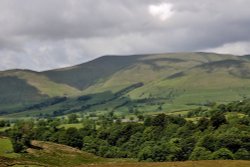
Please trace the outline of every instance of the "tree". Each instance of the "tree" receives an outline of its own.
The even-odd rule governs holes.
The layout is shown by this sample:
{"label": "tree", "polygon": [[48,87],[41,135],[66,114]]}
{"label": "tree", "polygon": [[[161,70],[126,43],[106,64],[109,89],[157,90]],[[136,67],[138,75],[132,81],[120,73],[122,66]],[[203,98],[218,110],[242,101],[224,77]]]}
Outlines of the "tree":
{"label": "tree", "polygon": [[140,149],[141,144],[144,143],[144,138],[143,140],[142,132],[138,132],[134,134],[130,137],[130,138],[128,142],[124,143],[122,146],[122,150],[124,150],[128,151],[128,157],[137,157],[138,154]]}
{"label": "tree", "polygon": [[211,156],[211,151],[210,151],[203,147],[196,147],[191,154],[189,158],[189,160],[209,160]]}
{"label": "tree", "polygon": [[142,115],[138,115],[137,117],[139,121],[143,121],[144,120],[144,116]]}
{"label": "tree", "polygon": [[157,115],[157,116],[153,118],[152,123],[153,126],[159,126],[164,127],[166,123],[166,115],[164,114],[161,114]]}
{"label": "tree", "polygon": [[152,157],[153,153],[152,151],[152,147],[148,146],[145,147],[141,150],[140,151],[138,155],[139,162],[140,161],[153,161]]}
{"label": "tree", "polygon": [[30,137],[25,134],[22,133],[17,131],[13,131],[11,135],[11,140],[13,147],[13,149],[15,153],[26,152],[26,149],[30,147],[31,145],[31,141]]}
{"label": "tree", "polygon": [[68,122],[69,124],[78,123],[79,122],[77,118],[79,117],[75,114],[70,114],[68,117]]}
{"label": "tree", "polygon": [[215,151],[217,148],[216,149],[217,145],[216,147],[217,140],[214,136],[209,134],[210,135],[207,135],[202,138],[201,139],[200,143],[202,144],[200,145],[211,151]]}
{"label": "tree", "polygon": [[209,124],[209,120],[206,118],[202,117],[201,120],[200,118],[197,124],[197,128],[201,131],[202,131],[202,132],[208,128]]}
{"label": "tree", "polygon": [[11,141],[13,145],[14,152],[18,153],[21,152],[26,152],[26,149],[30,147],[31,145],[31,141],[33,134],[33,132],[34,122],[30,121],[20,121],[16,123],[13,129],[9,131],[9,135],[11,139]]}
{"label": "tree", "polygon": [[152,118],[150,117],[146,117],[144,120],[144,125],[147,126],[151,126],[152,124]]}
{"label": "tree", "polygon": [[161,111],[163,109],[161,104],[157,109],[159,111]]}
{"label": "tree", "polygon": [[182,154],[182,149],[180,145],[180,139],[178,138],[172,138],[166,145],[165,147],[168,148],[169,152],[168,150],[168,155],[166,157],[167,160],[170,161],[178,161],[182,160],[183,155]]}
{"label": "tree", "polygon": [[213,115],[210,120],[213,127],[216,129],[223,124],[227,123],[227,121],[224,114],[220,113],[217,113]]}
{"label": "tree", "polygon": [[6,123],[4,120],[0,120],[0,127],[5,127]]}
{"label": "tree", "polygon": [[250,152],[243,148],[239,149],[234,155],[235,159],[240,160],[250,160]]}
{"label": "tree", "polygon": [[238,123],[242,125],[250,126],[250,118],[245,116],[245,117],[239,119]]}
{"label": "tree", "polygon": [[81,149],[83,145],[82,139],[84,138],[80,135],[80,134],[76,128],[70,127],[72,128],[69,128],[64,132],[61,133],[59,140],[60,143],[65,144],[69,146],[75,147]]}
{"label": "tree", "polygon": [[232,152],[226,148],[220,148],[219,150],[215,151],[212,155],[212,159],[216,160],[220,159],[225,160],[233,160],[234,158],[234,156]]}
{"label": "tree", "polygon": [[194,148],[196,143],[196,139],[193,137],[189,137],[185,138],[182,138],[180,142],[180,146],[182,151],[180,152],[182,152],[179,156],[179,160],[188,160]]}
{"label": "tree", "polygon": [[[83,138],[83,147],[82,149],[91,153],[98,154],[96,155],[104,156],[105,152],[104,153],[105,149],[110,148],[107,146],[109,146],[107,141],[105,140],[101,140],[103,139],[96,138],[92,136],[87,136]],[[99,149],[103,148],[102,149],[102,150]]]}
{"label": "tree", "polygon": [[168,153],[168,151],[165,145],[163,144],[159,145],[157,145],[153,146],[153,153],[152,157],[153,161],[158,162],[162,162],[166,161],[166,157]]}
{"label": "tree", "polygon": [[[231,134],[222,134],[217,137],[217,143],[216,141],[217,148],[222,147],[226,148],[233,152],[236,152],[240,147],[241,149],[242,144],[243,144],[240,138],[239,134],[232,134],[235,132],[231,132]],[[229,129],[228,130],[229,132]]]}

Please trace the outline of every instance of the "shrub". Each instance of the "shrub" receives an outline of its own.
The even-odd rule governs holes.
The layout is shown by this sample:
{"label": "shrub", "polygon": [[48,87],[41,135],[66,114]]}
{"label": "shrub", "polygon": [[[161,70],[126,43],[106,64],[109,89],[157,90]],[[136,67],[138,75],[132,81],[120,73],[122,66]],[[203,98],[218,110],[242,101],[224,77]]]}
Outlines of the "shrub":
{"label": "shrub", "polygon": [[241,160],[250,160],[250,152],[243,148],[241,149],[240,149],[236,152],[234,156],[236,158],[234,159]]}
{"label": "shrub", "polygon": [[230,160],[234,159],[234,156],[232,152],[226,148],[222,148],[216,151],[212,154],[212,159],[217,160],[215,159]]}
{"label": "shrub", "polygon": [[203,147],[196,147],[191,154],[189,158],[191,160],[209,160],[211,156],[211,151],[210,151]]}

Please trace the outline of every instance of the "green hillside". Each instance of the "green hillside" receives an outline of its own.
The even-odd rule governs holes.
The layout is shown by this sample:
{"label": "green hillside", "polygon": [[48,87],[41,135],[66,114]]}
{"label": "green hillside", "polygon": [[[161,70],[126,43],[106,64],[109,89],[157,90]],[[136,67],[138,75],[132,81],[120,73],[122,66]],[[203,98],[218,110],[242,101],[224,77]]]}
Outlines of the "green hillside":
{"label": "green hillside", "polygon": [[67,84],[68,85],[72,86],[81,90],[83,90],[94,84],[98,82],[101,82],[111,76],[115,73],[124,68],[128,68],[131,65],[135,63],[139,56],[128,56],[124,57],[114,56],[106,56],[102,57],[86,63],[71,67],[54,70],[42,72],[45,75],[53,81],[59,83]]}
{"label": "green hillside", "polygon": [[[250,61],[249,56],[241,56],[225,55],[210,53],[198,53],[177,53],[123,56],[105,56],[86,63],[81,64],[71,67],[41,72],[37,72],[25,70],[13,70],[0,72],[0,104],[1,114],[14,113],[12,116],[21,116],[47,114],[61,115],[76,112],[97,111],[110,111],[114,110],[121,113],[126,113],[132,110],[137,110],[141,112],[154,112],[160,108],[163,111],[175,111],[192,109],[206,104],[212,102],[223,103],[245,98],[249,97],[250,89]],[[50,103],[55,97],[67,97],[67,99],[59,103]],[[79,100],[79,97],[91,97],[84,100]],[[32,107],[34,104],[41,107]],[[137,87],[133,87],[137,84],[141,85]]]}
{"label": "green hillside", "polygon": [[[95,156],[95,155],[78,150],[78,149],[63,145],[49,142],[36,141],[32,141],[32,148],[27,149],[27,153],[23,153],[17,154],[18,153],[13,153],[12,146],[10,140],[6,138],[0,138],[0,145],[6,146],[0,149],[0,166],[6,167],[9,166],[21,166],[25,167],[30,166],[34,166],[38,167],[45,166],[70,166],[68,167],[84,164],[96,163],[96,164],[100,163],[109,162],[110,160]],[[1,151],[5,153],[1,155]]]}
{"label": "green hillside", "polygon": [[69,85],[57,83],[52,81],[44,75],[42,73],[26,70],[9,70],[11,71],[0,72],[0,77],[4,77],[9,76],[16,77],[23,80],[28,84],[31,86],[35,87],[38,91],[39,94],[45,95],[50,97],[59,96],[64,96],[66,95],[71,96],[75,95],[80,94],[80,91],[73,87],[70,87]]}
{"label": "green hillside", "polygon": [[28,84],[25,80],[17,78],[18,77],[12,76],[2,76],[4,77],[0,77],[0,88],[1,92],[0,99],[1,113],[2,113],[6,112],[4,111],[5,109],[7,110],[10,108],[14,108],[22,106],[24,104],[25,104],[37,101],[43,99],[47,96],[39,94],[38,90],[34,87]]}

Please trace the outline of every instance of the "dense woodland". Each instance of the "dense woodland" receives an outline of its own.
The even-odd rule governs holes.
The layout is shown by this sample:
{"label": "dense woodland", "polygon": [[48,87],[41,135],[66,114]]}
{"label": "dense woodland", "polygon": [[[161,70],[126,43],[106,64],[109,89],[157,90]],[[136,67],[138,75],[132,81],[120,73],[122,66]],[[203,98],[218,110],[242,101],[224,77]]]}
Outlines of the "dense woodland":
{"label": "dense woodland", "polygon": [[[68,145],[103,157],[112,158],[136,158],[140,161],[174,161],[197,160],[228,159],[237,159],[250,160],[250,100],[243,100],[245,101],[235,102],[225,105],[223,104],[219,105],[213,104],[210,109],[205,109],[199,108],[191,111],[185,116],[173,116],[162,114],[158,114],[150,116],[138,115],[138,121],[121,122],[121,119],[117,118],[114,113],[110,113],[95,120],[86,119],[82,120],[84,127],[79,129],[75,128],[60,128],[61,119],[57,118],[53,118],[24,121],[17,121],[12,129],[5,132],[12,140],[15,152],[25,152],[26,148],[31,147],[31,140],[37,140],[48,141]],[[67,119],[69,123],[75,123],[79,122],[77,114],[72,114]],[[9,122],[1,122],[1,126],[9,126]],[[197,122],[186,118],[188,117],[193,118],[199,118]],[[227,113],[235,113],[229,115]]]}

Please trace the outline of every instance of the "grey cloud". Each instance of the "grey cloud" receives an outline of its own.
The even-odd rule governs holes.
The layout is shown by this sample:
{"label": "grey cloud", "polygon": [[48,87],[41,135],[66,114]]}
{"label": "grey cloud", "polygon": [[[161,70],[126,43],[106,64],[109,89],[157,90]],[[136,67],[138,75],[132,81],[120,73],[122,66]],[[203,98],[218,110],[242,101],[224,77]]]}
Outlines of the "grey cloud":
{"label": "grey cloud", "polygon": [[[249,31],[250,21],[249,0],[154,0],[86,0],[82,1],[78,0],[2,0],[0,3],[0,57],[2,61],[0,63],[0,70],[11,68],[28,68],[38,70],[42,70],[72,65],[80,63],[97,57],[106,54],[127,54],[184,51],[200,51],[205,50],[225,52],[230,50],[228,46],[234,45],[243,50],[237,49],[235,53],[241,54],[249,51],[245,49],[250,42],[250,35]],[[148,7],[151,4],[159,4],[162,3],[172,3],[174,13],[172,17],[163,22],[149,14]]]}

